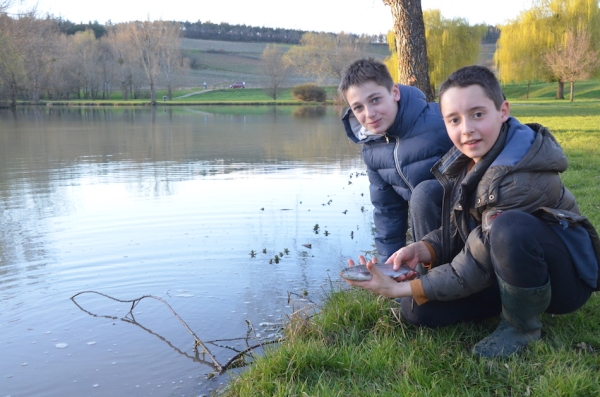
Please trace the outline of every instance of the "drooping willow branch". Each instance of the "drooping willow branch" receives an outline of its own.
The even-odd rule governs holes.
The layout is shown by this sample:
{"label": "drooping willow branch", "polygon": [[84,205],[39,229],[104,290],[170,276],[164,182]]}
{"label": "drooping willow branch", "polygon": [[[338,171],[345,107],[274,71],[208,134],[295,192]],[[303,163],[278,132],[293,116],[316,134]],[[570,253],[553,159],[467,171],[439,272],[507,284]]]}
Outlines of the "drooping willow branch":
{"label": "drooping willow branch", "polygon": [[203,353],[208,355],[214,364],[218,372],[221,373],[225,370],[206,346],[196,335],[185,322],[172,308],[167,302],[162,299],[162,298],[150,295],[145,295],[132,300],[121,300],[96,291],[82,291],[72,296],[71,299],[75,301],[74,297],[87,293],[92,293],[97,294],[118,302],[127,303],[132,303],[131,307],[128,313],[133,316],[133,310],[142,299],[147,298],[151,298],[162,302],[183,325],[193,337],[195,341],[194,349],[200,345]]}

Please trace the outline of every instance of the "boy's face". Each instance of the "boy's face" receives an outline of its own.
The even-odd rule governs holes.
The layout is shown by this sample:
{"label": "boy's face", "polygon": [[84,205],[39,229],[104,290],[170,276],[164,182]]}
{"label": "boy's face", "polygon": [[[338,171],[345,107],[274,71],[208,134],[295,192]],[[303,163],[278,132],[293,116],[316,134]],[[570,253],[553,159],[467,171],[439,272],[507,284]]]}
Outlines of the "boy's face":
{"label": "boy's face", "polygon": [[464,154],[471,158],[476,162],[490,150],[498,138],[502,125],[509,117],[509,105],[507,101],[503,102],[499,110],[495,106],[494,102],[486,95],[482,87],[478,85],[472,85],[464,88],[458,87],[449,88],[443,95],[440,104],[443,117],[449,137],[457,148]]}
{"label": "boy's face", "polygon": [[398,102],[400,98],[400,93],[397,85],[393,85],[391,92],[385,87],[378,85],[373,81],[369,81],[359,86],[353,86],[349,87],[345,94],[345,98],[357,119],[361,125],[374,134],[382,135],[386,133],[395,120],[398,109]]}

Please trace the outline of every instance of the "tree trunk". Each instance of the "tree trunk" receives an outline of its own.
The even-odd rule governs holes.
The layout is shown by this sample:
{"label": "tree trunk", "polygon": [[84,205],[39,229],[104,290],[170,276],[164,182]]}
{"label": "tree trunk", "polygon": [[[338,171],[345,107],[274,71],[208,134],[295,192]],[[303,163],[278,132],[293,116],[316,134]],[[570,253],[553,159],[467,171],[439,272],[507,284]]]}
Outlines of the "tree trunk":
{"label": "tree trunk", "polygon": [[150,99],[151,105],[156,105],[156,104],[155,85],[153,80],[150,80]]}
{"label": "tree trunk", "polygon": [[427,52],[426,45],[425,30],[421,5],[421,1],[405,0],[383,0],[384,4],[390,5],[394,20],[394,30],[396,42],[396,50],[398,57],[398,69],[399,83],[407,85],[415,86],[422,90],[426,96],[427,101],[433,101],[435,97],[429,81]]}
{"label": "tree trunk", "polygon": [[559,79],[557,86],[556,100],[557,99],[564,99],[564,82],[560,80]]}
{"label": "tree trunk", "polygon": [[575,83],[576,82],[572,81],[570,83],[570,102],[573,102],[574,98],[574,91]]}
{"label": "tree trunk", "polygon": [[16,86],[11,85],[10,87],[11,105],[12,109],[16,108],[17,102],[17,90]]}

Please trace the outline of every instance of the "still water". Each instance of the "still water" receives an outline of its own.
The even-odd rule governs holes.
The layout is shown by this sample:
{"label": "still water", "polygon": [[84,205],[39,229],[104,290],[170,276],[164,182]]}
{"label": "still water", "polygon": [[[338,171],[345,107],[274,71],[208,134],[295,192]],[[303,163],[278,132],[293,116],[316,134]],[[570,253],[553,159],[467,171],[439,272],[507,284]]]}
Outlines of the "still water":
{"label": "still water", "polygon": [[[193,334],[206,343],[216,360],[223,365],[247,344],[241,338],[251,335],[251,344],[280,337],[280,325],[294,310],[321,299],[325,292],[340,285],[338,274],[348,258],[372,249],[371,214],[367,182],[358,146],[348,141],[339,123],[341,109],[284,107],[55,108],[47,107],[0,111],[0,346],[0,396],[196,396],[210,393],[228,381],[228,374],[207,379],[216,370],[210,358],[195,351]],[[162,299],[143,298],[134,308],[128,301],[149,295]],[[188,325],[189,331],[165,303]]]}

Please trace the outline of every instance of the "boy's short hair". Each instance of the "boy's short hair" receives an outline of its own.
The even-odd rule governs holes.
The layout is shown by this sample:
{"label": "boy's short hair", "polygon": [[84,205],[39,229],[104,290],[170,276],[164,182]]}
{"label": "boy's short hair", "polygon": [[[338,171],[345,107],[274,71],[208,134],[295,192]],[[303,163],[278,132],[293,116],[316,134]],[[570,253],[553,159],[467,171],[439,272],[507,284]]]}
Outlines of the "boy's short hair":
{"label": "boy's short hair", "polygon": [[345,100],[345,94],[350,87],[355,86],[359,86],[371,81],[375,82],[378,85],[385,87],[391,92],[394,82],[385,64],[372,58],[366,58],[364,59],[359,59],[348,66],[344,72],[338,88],[338,92]]}
{"label": "boy's short hair", "polygon": [[486,96],[492,100],[498,111],[505,100],[505,97],[503,93],[498,80],[493,72],[486,67],[477,65],[471,65],[459,69],[452,73],[441,85],[439,91],[439,99],[440,105],[442,97],[447,90],[454,87],[464,88],[473,85],[478,85],[482,87]]}

